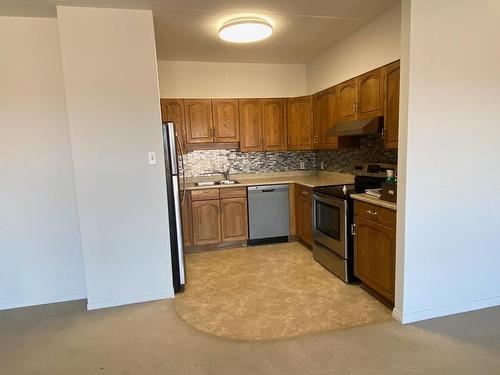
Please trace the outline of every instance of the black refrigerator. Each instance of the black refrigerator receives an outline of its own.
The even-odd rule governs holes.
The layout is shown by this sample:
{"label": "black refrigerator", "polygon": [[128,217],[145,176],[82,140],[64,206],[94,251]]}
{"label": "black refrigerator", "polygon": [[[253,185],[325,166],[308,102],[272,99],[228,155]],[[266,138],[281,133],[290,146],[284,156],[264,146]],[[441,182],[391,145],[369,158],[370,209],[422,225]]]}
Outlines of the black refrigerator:
{"label": "black refrigerator", "polygon": [[178,162],[178,156],[182,157],[180,142],[176,135],[173,122],[163,122],[162,127],[165,164],[168,216],[170,239],[170,247],[172,264],[173,286],[176,293],[184,291],[185,281],[184,254],[182,230],[181,200],[183,195],[180,186]]}

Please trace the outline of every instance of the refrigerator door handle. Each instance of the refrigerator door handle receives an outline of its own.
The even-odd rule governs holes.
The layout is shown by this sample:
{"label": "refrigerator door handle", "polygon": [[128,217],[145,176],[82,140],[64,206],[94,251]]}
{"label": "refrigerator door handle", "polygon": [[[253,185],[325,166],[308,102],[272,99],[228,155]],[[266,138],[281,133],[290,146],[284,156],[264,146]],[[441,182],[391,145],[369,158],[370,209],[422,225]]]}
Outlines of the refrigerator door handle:
{"label": "refrigerator door handle", "polygon": [[174,123],[172,122],[168,122],[167,125],[168,136],[168,140],[169,144],[168,144],[170,159],[171,166],[171,170],[173,175],[177,175],[178,173],[177,155],[176,148],[176,137]]}

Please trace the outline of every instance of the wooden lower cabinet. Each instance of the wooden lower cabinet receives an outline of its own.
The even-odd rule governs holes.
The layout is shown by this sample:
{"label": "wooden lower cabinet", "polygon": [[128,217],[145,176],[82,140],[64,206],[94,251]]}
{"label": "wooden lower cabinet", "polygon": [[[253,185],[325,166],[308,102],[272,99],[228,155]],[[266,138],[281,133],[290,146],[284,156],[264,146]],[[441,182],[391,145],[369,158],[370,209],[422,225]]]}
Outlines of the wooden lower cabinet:
{"label": "wooden lower cabinet", "polygon": [[295,191],[296,219],[296,227],[297,235],[302,242],[308,246],[312,248],[313,238],[313,232],[312,228],[313,224],[312,194],[312,190],[306,187],[300,185],[296,185]]}
{"label": "wooden lower cabinet", "polygon": [[189,192],[185,192],[185,194],[181,203],[181,217],[182,221],[183,239],[184,246],[192,246],[192,239],[191,230],[192,226],[191,203],[191,198]]}
{"label": "wooden lower cabinet", "polygon": [[217,198],[213,200],[193,201],[192,204],[193,238],[193,245],[199,245],[212,244],[221,242],[220,217],[220,202]]}
{"label": "wooden lower cabinet", "polygon": [[[190,208],[191,215],[192,237],[191,250],[196,251],[201,251],[213,249],[231,243],[240,243],[248,240],[248,231],[247,196],[245,187],[233,187],[229,188],[215,188],[195,190],[191,191],[191,203]],[[183,224],[185,220],[183,214]]]}
{"label": "wooden lower cabinet", "polygon": [[[395,249],[396,229],[379,223],[374,220],[369,220],[364,217],[359,215],[360,208],[356,201],[354,221],[355,226],[354,247],[354,263],[355,276],[359,278],[363,283],[388,301],[394,304],[395,279]],[[372,214],[380,210],[380,207],[373,205],[368,206]],[[367,207],[364,203],[363,211]],[[395,217],[395,210],[393,214]]]}
{"label": "wooden lower cabinet", "polygon": [[222,242],[228,242],[242,240],[246,240],[248,237],[247,203],[247,198],[227,198],[221,200],[221,224]]}

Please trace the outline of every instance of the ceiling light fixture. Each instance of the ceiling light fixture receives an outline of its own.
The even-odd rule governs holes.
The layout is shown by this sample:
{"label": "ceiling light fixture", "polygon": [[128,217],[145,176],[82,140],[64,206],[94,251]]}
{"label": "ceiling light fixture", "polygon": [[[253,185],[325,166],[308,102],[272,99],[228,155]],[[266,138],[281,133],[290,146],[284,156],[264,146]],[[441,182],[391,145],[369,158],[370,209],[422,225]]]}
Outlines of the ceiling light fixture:
{"label": "ceiling light fixture", "polygon": [[268,22],[259,18],[239,18],[227,22],[219,29],[218,34],[220,38],[226,41],[236,43],[247,43],[259,41],[267,38],[273,34],[273,26]]}

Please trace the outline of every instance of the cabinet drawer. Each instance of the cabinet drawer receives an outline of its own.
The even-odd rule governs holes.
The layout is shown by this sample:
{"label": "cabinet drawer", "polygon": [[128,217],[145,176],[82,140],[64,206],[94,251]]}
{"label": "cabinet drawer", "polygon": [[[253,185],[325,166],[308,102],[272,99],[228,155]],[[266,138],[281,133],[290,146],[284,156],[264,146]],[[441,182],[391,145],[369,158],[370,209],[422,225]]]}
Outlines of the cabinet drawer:
{"label": "cabinet drawer", "polygon": [[218,199],[219,197],[219,189],[217,188],[211,188],[213,189],[196,190],[192,190],[191,193],[191,197],[192,201],[206,200],[213,199]]}
{"label": "cabinet drawer", "polygon": [[354,214],[372,221],[392,228],[396,228],[396,212],[393,210],[385,208],[372,204],[359,201],[356,201],[354,207]]}
{"label": "cabinet drawer", "polygon": [[246,187],[233,187],[229,188],[221,188],[220,191],[220,198],[244,198],[247,196],[247,192]]}
{"label": "cabinet drawer", "polygon": [[310,198],[312,198],[312,190],[309,188],[305,187],[301,185],[297,185],[296,187],[297,189],[297,193],[298,195]]}

